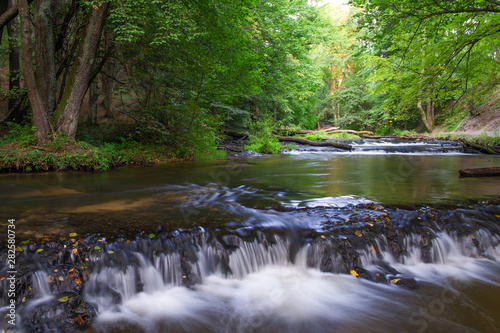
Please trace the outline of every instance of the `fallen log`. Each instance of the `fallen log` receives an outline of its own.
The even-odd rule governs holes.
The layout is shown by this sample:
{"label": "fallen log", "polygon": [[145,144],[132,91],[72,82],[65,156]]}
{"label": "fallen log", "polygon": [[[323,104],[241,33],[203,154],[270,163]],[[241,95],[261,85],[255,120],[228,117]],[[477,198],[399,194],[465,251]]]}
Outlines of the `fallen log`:
{"label": "fallen log", "polygon": [[500,176],[500,167],[489,167],[487,168],[466,169],[459,170],[459,172],[460,176],[465,177],[483,177]]}
{"label": "fallen log", "polygon": [[346,130],[330,130],[332,131],[324,132],[329,134],[340,133],[346,133],[360,136],[373,135],[374,135],[374,133],[370,131],[364,131]]}
{"label": "fallen log", "polygon": [[322,131],[326,133],[337,130],[339,130],[339,127],[329,127],[331,128],[317,130],[316,132],[320,132]]}
{"label": "fallen log", "polygon": [[462,140],[461,143],[463,148],[467,150],[468,149],[473,149],[485,154],[498,154],[499,152],[492,149],[492,148],[485,146],[473,143],[473,142]]}
{"label": "fallen log", "polygon": [[338,143],[326,141],[315,141],[309,140],[302,138],[286,136],[276,136],[280,142],[292,142],[313,146],[329,146],[340,149],[347,150],[351,151],[353,149],[352,146],[345,144]]}
{"label": "fallen log", "polygon": [[246,134],[237,132],[232,130],[224,129],[222,129],[223,133],[225,133],[227,135],[231,136],[235,138],[242,138],[247,136]]}

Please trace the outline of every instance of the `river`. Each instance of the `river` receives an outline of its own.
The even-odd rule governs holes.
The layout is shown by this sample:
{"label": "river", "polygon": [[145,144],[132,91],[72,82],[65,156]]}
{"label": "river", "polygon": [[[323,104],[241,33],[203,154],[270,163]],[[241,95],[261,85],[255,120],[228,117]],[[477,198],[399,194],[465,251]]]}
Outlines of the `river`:
{"label": "river", "polygon": [[[355,143],[353,152],[298,147],[280,156],[234,156],[223,159],[149,167],[122,167],[103,173],[58,172],[42,174],[16,174],[0,176],[0,217],[2,261],[0,265],[1,313],[8,314],[6,250],[7,219],[15,219],[16,243],[22,250],[15,258],[19,279],[16,289],[18,319],[14,331],[69,331],[79,328],[88,332],[500,332],[500,207],[500,178],[459,178],[458,169],[500,165],[500,156],[464,154],[456,144],[447,142],[396,142],[364,141]],[[0,329],[12,329],[4,319]]]}

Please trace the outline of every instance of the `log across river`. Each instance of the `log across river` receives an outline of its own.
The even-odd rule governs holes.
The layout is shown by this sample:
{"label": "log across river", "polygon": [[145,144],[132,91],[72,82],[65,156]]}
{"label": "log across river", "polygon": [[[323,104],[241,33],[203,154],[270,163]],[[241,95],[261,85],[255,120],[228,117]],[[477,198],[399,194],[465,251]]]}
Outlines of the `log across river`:
{"label": "log across river", "polygon": [[494,332],[500,325],[500,210],[498,178],[458,178],[457,170],[489,167],[500,162],[497,156],[463,154],[459,146],[449,143],[368,143],[352,143],[354,151],[339,151],[332,147],[298,147],[285,156],[237,156],[219,160],[154,167],[123,167],[104,173],[52,173],[32,175],[5,175],[0,178],[0,229],[7,230],[8,219],[15,219],[16,245],[14,297],[9,296],[8,242],[6,235],[0,242],[0,318],[8,318],[10,299],[15,302],[16,324],[14,328],[5,320],[0,321],[0,330],[19,332],[286,332],[439,332]]}

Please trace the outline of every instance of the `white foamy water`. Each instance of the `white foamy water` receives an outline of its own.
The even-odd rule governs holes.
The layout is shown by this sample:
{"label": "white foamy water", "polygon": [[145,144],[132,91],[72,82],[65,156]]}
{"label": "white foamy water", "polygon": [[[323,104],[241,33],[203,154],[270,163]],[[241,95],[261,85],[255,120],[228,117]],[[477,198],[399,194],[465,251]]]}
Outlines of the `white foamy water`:
{"label": "white foamy water", "polygon": [[352,196],[339,196],[337,197],[325,197],[317,198],[302,200],[291,200],[288,202],[281,202],[285,207],[294,208],[315,208],[319,207],[334,208],[344,208],[350,206],[354,206],[358,205],[363,204],[373,203],[373,201],[363,198]]}
{"label": "white foamy water", "polygon": [[[290,242],[277,236],[270,242],[245,242],[230,235],[226,241],[238,247],[233,251],[229,252],[202,239],[197,262],[191,263],[191,270],[199,282],[189,287],[182,285],[183,276],[176,278],[181,270],[181,262],[176,254],[159,256],[151,263],[137,255],[140,265],[138,274],[131,268],[124,270],[104,270],[91,276],[91,281],[105,283],[124,296],[121,304],[102,303],[100,297],[87,297],[99,305],[99,315],[94,326],[100,332],[206,332],[414,332],[429,328],[434,331],[476,332],[477,325],[453,317],[451,310],[462,312],[465,319],[470,315],[470,307],[476,306],[477,301],[468,289],[476,290],[478,285],[485,286],[494,294],[500,295],[500,264],[482,257],[498,254],[498,238],[481,229],[473,235],[485,245],[481,251],[452,234],[440,233],[430,241],[432,263],[425,263],[419,249],[423,238],[419,235],[408,235],[405,240],[406,253],[397,260],[387,253],[387,240],[381,239],[378,244],[383,260],[401,273],[395,278],[412,277],[417,280],[417,289],[407,290],[391,283],[385,284],[372,282],[346,274],[329,273],[310,267],[309,258],[321,256],[325,247],[333,246],[332,240],[325,239],[315,245],[305,244],[290,261]],[[380,258],[368,249],[361,256],[363,268],[377,269]],[[329,251],[333,265],[342,265],[341,254]],[[479,326],[480,331],[491,331],[487,321]],[[142,290],[136,292],[137,279],[131,276],[138,276],[141,281]],[[228,267],[219,264],[224,257],[228,262]],[[484,319],[492,320],[491,314],[483,313]],[[179,272],[172,275],[165,272]]]}
{"label": "white foamy water", "polygon": [[387,285],[375,285],[348,275],[323,273],[298,264],[282,266],[269,265],[256,272],[250,273],[241,278],[230,278],[213,275],[206,277],[203,283],[192,289],[168,285],[154,292],[143,292],[126,301],[116,310],[103,310],[94,326],[105,331],[116,325],[122,327],[127,323],[146,332],[160,332],[165,329],[183,328],[179,331],[214,332],[249,332],[256,331],[265,332],[271,330],[281,332],[315,332],[328,330],[331,325],[337,327],[336,331],[357,327],[360,320],[374,320],[380,328],[388,327],[383,318],[384,308],[402,308],[394,298],[403,295],[407,292]]}

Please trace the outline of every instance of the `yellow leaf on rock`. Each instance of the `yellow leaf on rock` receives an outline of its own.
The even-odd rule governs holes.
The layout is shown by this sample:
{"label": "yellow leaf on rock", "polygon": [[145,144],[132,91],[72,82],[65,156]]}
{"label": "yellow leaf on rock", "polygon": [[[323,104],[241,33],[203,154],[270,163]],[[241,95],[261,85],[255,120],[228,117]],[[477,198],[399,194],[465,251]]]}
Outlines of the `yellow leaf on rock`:
{"label": "yellow leaf on rock", "polygon": [[401,280],[402,279],[392,279],[391,278],[390,283],[395,284]]}
{"label": "yellow leaf on rock", "polygon": [[325,235],[323,235],[319,236],[323,239],[326,239]]}
{"label": "yellow leaf on rock", "polygon": [[356,277],[359,277],[359,274],[354,270],[352,270],[351,269],[350,274]]}
{"label": "yellow leaf on rock", "polygon": [[58,277],[59,281],[64,281],[64,278],[61,276]]}
{"label": "yellow leaf on rock", "polygon": [[356,231],[355,234],[356,236],[361,237],[362,237],[362,233],[360,231]]}
{"label": "yellow leaf on rock", "polygon": [[71,233],[70,232],[69,237],[76,237],[77,235],[77,233]]}
{"label": "yellow leaf on rock", "polygon": [[58,301],[63,302],[69,301],[68,300],[68,296],[65,296],[60,298],[59,297]]}

